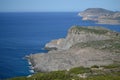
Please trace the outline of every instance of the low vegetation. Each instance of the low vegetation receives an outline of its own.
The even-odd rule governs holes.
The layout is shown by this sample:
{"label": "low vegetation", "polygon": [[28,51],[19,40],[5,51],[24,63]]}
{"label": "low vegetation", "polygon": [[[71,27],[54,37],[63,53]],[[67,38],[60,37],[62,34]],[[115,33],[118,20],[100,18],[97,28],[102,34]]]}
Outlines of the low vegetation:
{"label": "low vegetation", "polygon": [[84,48],[87,47],[92,47],[96,49],[105,50],[116,53],[120,53],[120,38],[116,38],[116,39],[102,40],[98,41],[93,41],[87,42],[83,43],[85,42],[77,43],[77,44],[72,46],[71,48],[74,47]]}
{"label": "low vegetation", "polygon": [[96,65],[92,65],[94,66],[91,66],[91,68],[98,68],[100,67]]}
{"label": "low vegetation", "polygon": [[[45,73],[36,73],[32,75],[29,77],[19,77],[8,79],[9,80],[120,80],[120,65],[113,64],[106,66],[99,66],[95,65],[90,68],[79,67],[73,68],[69,70],[58,71],[54,71]],[[82,74],[86,74],[85,73],[90,75],[86,75],[86,77],[78,76],[78,75]],[[92,70],[92,68],[97,68],[98,68],[98,71],[97,69],[96,70]],[[99,68],[101,67],[103,67],[102,71],[101,69],[100,71]]]}
{"label": "low vegetation", "polygon": [[99,34],[107,34],[105,33],[110,32],[110,30],[100,27],[86,27],[88,28],[84,27],[76,26],[71,28],[74,30],[78,30],[78,32],[83,31],[92,33]]}
{"label": "low vegetation", "polygon": [[78,67],[70,69],[70,71],[68,72],[76,74],[89,73],[90,72],[90,68]]}
{"label": "low vegetation", "polygon": [[103,67],[106,69],[118,68],[120,69],[120,64],[112,64],[105,66],[100,66]]}

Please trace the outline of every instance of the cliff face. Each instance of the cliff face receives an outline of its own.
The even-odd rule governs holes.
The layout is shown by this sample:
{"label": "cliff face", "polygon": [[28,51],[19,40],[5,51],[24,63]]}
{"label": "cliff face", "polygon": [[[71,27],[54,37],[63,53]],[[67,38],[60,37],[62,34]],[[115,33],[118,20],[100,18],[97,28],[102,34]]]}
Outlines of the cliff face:
{"label": "cliff face", "polygon": [[[103,31],[102,30],[101,28],[102,33],[99,28],[99,30],[93,28],[93,29],[88,27],[87,29],[83,27],[79,27],[73,26],[73,27],[69,29],[68,34],[66,38],[62,38],[57,40],[50,41],[52,42],[46,44],[45,47],[47,49],[55,49],[64,50],[68,49],[73,45],[77,43],[84,42],[92,41],[103,40],[111,38],[110,37],[106,35],[105,35],[106,33],[107,35],[108,30],[105,30]],[[103,33],[102,32],[103,32],[104,32],[104,34]],[[93,30],[95,31],[92,31]]]}
{"label": "cliff face", "polygon": [[81,27],[75,26],[70,29],[69,28],[68,34],[66,38],[58,39],[59,40],[55,40],[45,45],[46,49],[50,49],[51,50],[47,53],[42,53],[34,54],[29,56],[29,59],[32,63],[33,68],[35,71],[39,71],[46,72],[60,70],[67,70],[74,67],[84,66],[85,67],[89,67],[95,65],[106,65],[116,63],[120,63],[120,34],[116,32],[111,31],[103,28],[95,27]]}
{"label": "cliff face", "polygon": [[83,17],[83,20],[91,20],[96,21],[101,24],[120,24],[120,12],[115,12],[100,8],[88,8],[90,9],[86,9],[85,11],[79,13],[78,15]]}

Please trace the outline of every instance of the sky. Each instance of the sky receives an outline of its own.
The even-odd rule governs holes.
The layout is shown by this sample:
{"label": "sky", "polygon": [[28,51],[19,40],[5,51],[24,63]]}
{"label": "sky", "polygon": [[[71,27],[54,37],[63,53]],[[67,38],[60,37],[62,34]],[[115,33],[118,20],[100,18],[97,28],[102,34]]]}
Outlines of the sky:
{"label": "sky", "polygon": [[88,8],[104,8],[110,10],[116,11],[120,11],[120,0],[0,0],[0,12],[67,12],[82,11]]}

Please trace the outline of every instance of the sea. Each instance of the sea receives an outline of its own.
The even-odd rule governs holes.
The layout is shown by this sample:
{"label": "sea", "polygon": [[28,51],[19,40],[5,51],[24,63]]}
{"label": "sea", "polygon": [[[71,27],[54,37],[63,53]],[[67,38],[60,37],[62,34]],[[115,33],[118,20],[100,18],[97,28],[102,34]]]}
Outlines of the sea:
{"label": "sea", "polygon": [[44,45],[54,39],[63,38],[67,35],[67,32],[70,27],[75,25],[88,26],[102,26],[106,28],[110,29],[114,31],[120,32],[120,25],[114,25],[96,24],[95,22],[91,21],[82,21],[82,17],[78,16],[78,12],[1,12],[0,15],[0,79],[22,76],[27,76],[31,74],[30,70],[28,62],[24,57],[27,55],[44,52],[45,53],[48,51],[44,50]]}

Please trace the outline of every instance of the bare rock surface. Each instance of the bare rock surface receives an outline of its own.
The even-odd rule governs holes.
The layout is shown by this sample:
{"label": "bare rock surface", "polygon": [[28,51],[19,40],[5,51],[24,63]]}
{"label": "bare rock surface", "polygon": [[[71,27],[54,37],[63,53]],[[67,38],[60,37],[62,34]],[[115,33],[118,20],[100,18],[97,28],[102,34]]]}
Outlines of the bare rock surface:
{"label": "bare rock surface", "polygon": [[[88,33],[86,29],[87,28],[81,27],[82,28],[76,27],[73,26],[73,27],[69,29],[68,34],[66,38],[62,38],[57,40],[53,40],[45,45],[45,48],[48,49],[59,49],[64,50],[68,49],[73,45],[77,43],[84,42],[92,41],[101,40],[109,39],[111,37],[104,35],[106,34],[98,33],[100,32],[96,29],[98,28],[92,28],[88,27],[87,30],[88,28]],[[94,31],[92,32],[90,31],[95,30],[95,33]],[[107,33],[107,30],[106,31]]]}
{"label": "bare rock surface", "polygon": [[61,70],[67,70],[74,67],[84,66],[85,67],[89,67],[95,65],[106,65],[110,64],[115,63],[115,62],[120,63],[120,34],[116,32],[111,31],[103,28],[95,27],[80,27],[76,26],[69,29],[68,34],[66,38],[62,38],[57,40],[54,40],[49,43],[47,43],[45,47],[50,49],[51,50],[47,53],[37,53],[29,56],[29,58],[28,58],[32,64],[34,70],[37,71],[45,72]]}
{"label": "bare rock surface", "polygon": [[68,51],[69,50],[63,51],[52,51],[46,54],[42,53],[44,54],[39,53],[41,54],[35,54],[29,57],[33,58],[33,62],[35,63],[34,67],[36,71],[40,71],[44,72],[49,71],[66,70],[71,68],[80,66],[89,67],[93,65],[103,65],[112,64],[113,62],[112,58],[112,54],[111,54],[108,52],[103,52],[99,50],[96,50],[92,48],[83,48],[79,49],[71,49]]}

